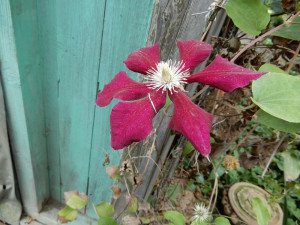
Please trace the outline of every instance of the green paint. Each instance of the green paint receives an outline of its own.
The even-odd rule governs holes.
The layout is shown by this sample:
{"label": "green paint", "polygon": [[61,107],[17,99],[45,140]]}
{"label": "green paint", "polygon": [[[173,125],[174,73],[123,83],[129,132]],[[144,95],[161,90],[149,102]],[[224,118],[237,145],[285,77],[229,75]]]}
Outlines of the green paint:
{"label": "green paint", "polygon": [[[99,89],[102,90],[105,85],[121,70],[125,70],[133,79],[137,79],[137,74],[129,71],[123,62],[131,52],[145,46],[154,5],[154,1],[126,0],[124,1],[119,1],[117,5],[114,1],[106,1],[105,18],[101,51],[101,58],[99,72]],[[111,109],[117,101],[114,101],[107,107],[102,108],[96,107],[93,135],[90,166],[89,177],[89,198],[93,199],[96,203],[103,201],[110,201],[111,195],[111,191],[110,187],[113,183],[112,179],[107,179],[108,177],[102,164],[106,154],[110,155],[111,165],[119,165],[119,157],[122,151],[114,151],[110,146],[110,125],[109,121]],[[88,211],[92,213],[91,207]]]}
{"label": "green paint", "polygon": [[[4,88],[7,99],[8,109],[11,120],[11,127],[17,154],[15,158],[18,168],[21,189],[25,203],[36,212],[41,209],[42,203],[49,196],[56,200],[63,202],[63,192],[73,190],[88,193],[90,200],[95,202],[110,201],[112,180],[108,178],[102,165],[106,153],[110,156],[111,165],[118,165],[121,151],[117,152],[110,147],[110,129],[109,120],[111,109],[116,101],[112,103],[110,107],[100,108],[94,104],[98,89],[102,89],[120,70],[127,70],[123,62],[131,52],[145,46],[153,8],[155,1],[126,0],[122,1],[90,0],[85,1],[77,0],[68,1],[64,0],[29,0],[25,3],[20,0],[5,0],[0,7],[1,45],[1,69],[4,79]],[[130,73],[135,80],[138,74]]]}
{"label": "green paint", "polygon": [[[46,138],[45,138],[43,99],[39,97],[43,95],[43,94],[39,52],[37,23],[36,18],[36,0],[27,1],[26,3],[20,0],[11,1],[12,16],[15,34],[15,38],[17,49],[17,55],[21,81],[21,88],[23,96],[26,121],[31,156],[33,161],[33,167],[36,179],[39,180],[37,188],[38,200],[43,201],[49,197],[49,191],[47,169]],[[39,202],[41,208],[42,202]]]}
{"label": "green paint", "polygon": [[16,170],[18,174],[18,182],[23,199],[23,205],[26,210],[30,210],[37,211],[41,209],[43,203],[48,197],[47,161],[47,156],[45,146],[45,139],[43,133],[43,113],[41,105],[42,100],[37,97],[41,95],[39,72],[39,66],[38,47],[35,42],[36,28],[35,13],[33,1],[27,1],[23,7],[20,7],[20,1],[13,1],[5,0],[1,2],[0,13],[0,50],[1,72],[8,115],[9,115],[9,126],[11,141],[14,153],[14,161],[16,165]]}

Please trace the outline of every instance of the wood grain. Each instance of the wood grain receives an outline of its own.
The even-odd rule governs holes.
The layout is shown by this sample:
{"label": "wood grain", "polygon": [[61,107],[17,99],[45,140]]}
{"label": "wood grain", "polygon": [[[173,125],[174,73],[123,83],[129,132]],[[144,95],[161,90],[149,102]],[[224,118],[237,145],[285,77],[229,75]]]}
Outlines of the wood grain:
{"label": "wood grain", "polygon": [[42,95],[38,48],[35,37],[37,32],[36,28],[35,13],[35,1],[27,1],[26,5],[22,5],[20,1],[12,1],[5,0],[1,2],[0,13],[0,47],[1,73],[8,116],[9,133],[14,157],[15,166],[18,178],[18,182],[25,210],[31,210],[38,212],[42,207],[43,203],[49,196],[47,165],[47,154],[45,146],[44,125],[42,99],[37,97]]}

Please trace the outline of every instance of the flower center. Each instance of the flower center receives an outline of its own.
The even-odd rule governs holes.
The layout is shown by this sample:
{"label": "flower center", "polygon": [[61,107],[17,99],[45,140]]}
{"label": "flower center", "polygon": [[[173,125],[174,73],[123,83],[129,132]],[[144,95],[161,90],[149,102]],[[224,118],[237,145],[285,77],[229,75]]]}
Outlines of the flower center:
{"label": "flower center", "polygon": [[171,81],[172,77],[168,69],[164,67],[162,69],[162,77],[163,81],[167,83]]}
{"label": "flower center", "polygon": [[157,89],[157,90],[162,89],[162,91],[164,91],[168,90],[172,93],[173,91],[176,92],[175,88],[178,88],[184,91],[183,85],[187,83],[186,81],[186,77],[188,77],[189,73],[188,69],[184,70],[183,71],[184,65],[182,62],[173,62],[170,60],[166,61],[168,62],[163,62],[163,61],[156,64],[156,68],[152,68],[147,71],[146,80],[146,82],[150,88]]}

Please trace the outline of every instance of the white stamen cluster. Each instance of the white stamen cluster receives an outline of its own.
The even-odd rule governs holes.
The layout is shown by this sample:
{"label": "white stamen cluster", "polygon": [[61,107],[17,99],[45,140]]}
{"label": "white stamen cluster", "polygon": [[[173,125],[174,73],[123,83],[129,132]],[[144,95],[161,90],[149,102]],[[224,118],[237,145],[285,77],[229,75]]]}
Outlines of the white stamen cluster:
{"label": "white stamen cluster", "polygon": [[147,71],[147,75],[145,79],[148,86],[154,89],[165,91],[168,90],[172,93],[173,91],[176,92],[175,88],[178,88],[184,91],[183,85],[187,83],[186,81],[186,77],[188,77],[189,73],[188,69],[184,70],[183,71],[184,65],[182,62],[172,62],[172,60],[168,60],[167,62],[159,62],[156,66],[156,68],[152,68]]}
{"label": "white stamen cluster", "polygon": [[206,206],[202,203],[200,204],[196,204],[196,206],[194,208],[194,216],[192,218],[193,222],[194,220],[193,224],[201,224],[203,222],[208,220],[210,216],[209,209],[205,207]]}

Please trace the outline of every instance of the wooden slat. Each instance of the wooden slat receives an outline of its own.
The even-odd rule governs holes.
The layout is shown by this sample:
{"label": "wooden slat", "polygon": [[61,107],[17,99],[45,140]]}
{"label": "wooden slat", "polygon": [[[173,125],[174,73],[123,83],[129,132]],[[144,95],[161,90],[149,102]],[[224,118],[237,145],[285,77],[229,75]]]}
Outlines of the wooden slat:
{"label": "wooden slat", "polygon": [[[101,90],[120,70],[124,70],[130,74],[133,79],[137,79],[137,74],[132,72],[127,69],[123,62],[131,52],[145,46],[146,41],[149,28],[154,4],[154,0],[149,1],[131,0],[118,1],[117,5],[115,1],[107,1],[105,12],[105,19],[101,52],[101,59],[99,73],[99,89]],[[102,164],[107,153],[110,157],[111,165],[118,165],[122,151],[114,151],[110,146],[110,124],[109,120],[111,109],[117,101],[113,101],[109,106],[102,108],[96,107],[91,158],[90,164],[89,183],[89,197],[93,199],[98,203],[104,200],[110,201],[111,197],[111,191],[110,187],[113,183],[112,180],[108,180],[105,168]]]}
{"label": "wooden slat", "polygon": [[[179,60],[179,52],[176,44],[178,40],[200,39],[204,30],[205,22],[205,13],[197,16],[192,16],[193,13],[206,12],[211,2],[208,0],[200,2],[196,0],[187,1],[181,0],[179,1],[160,1],[157,4],[158,9],[154,12],[158,15],[154,15],[148,40],[148,45],[152,45],[157,42],[159,42],[161,47],[161,57],[164,59],[168,59]],[[161,167],[170,148],[174,136],[170,136],[169,131],[167,128],[171,118],[165,117],[162,122],[162,124],[157,132],[156,147],[157,151],[152,152],[152,157],[158,164]],[[150,193],[160,171],[154,163],[150,163],[141,186],[139,186],[136,192],[137,196],[143,199],[147,199]],[[163,115],[161,111],[154,122],[155,126],[157,125]],[[139,162],[141,169],[147,164],[148,159],[144,159]],[[137,152],[144,152],[150,149],[138,149]],[[167,111],[171,115],[172,113],[172,107]]]}
{"label": "wooden slat", "polygon": [[103,22],[105,5],[105,1],[83,1],[78,0],[74,1],[54,1],[38,2],[38,16],[40,32],[41,51],[43,60],[44,76],[45,103],[47,138],[50,175],[50,184],[51,196],[58,201],[63,201],[63,192],[77,189],[76,190],[87,193],[89,174],[91,141],[92,137],[95,104],[94,103],[97,90],[97,85]]}
{"label": "wooden slat", "polygon": [[[43,202],[49,197],[47,166],[47,155],[45,145],[42,100],[37,97],[42,95],[40,70],[39,65],[38,45],[36,45],[36,35],[35,4],[35,0],[29,0],[23,5],[21,1],[16,1],[2,0],[0,10],[0,50],[1,72],[3,83],[9,121],[9,131],[13,152],[15,165],[23,203],[25,210],[32,210],[37,213],[42,207]],[[30,54],[30,58],[26,57]]]}

